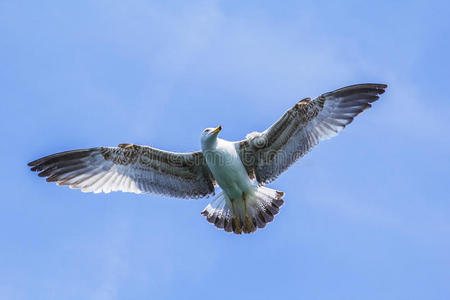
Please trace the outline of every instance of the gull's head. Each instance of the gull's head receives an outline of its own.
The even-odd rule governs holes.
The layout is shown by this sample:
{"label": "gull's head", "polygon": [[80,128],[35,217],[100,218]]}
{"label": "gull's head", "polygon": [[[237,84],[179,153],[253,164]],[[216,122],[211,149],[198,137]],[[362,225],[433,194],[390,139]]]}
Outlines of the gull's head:
{"label": "gull's head", "polygon": [[215,140],[216,141],[218,134],[222,129],[223,128],[219,125],[218,127],[214,128],[207,128],[202,132],[201,139],[202,145],[212,144]]}

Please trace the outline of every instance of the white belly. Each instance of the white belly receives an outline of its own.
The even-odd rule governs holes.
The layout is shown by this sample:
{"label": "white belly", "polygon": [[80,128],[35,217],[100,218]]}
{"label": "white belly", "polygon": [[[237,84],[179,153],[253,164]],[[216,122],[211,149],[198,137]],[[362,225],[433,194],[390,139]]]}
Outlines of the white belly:
{"label": "white belly", "polygon": [[251,190],[252,182],[248,175],[236,150],[234,144],[223,140],[219,140],[215,149],[212,149],[205,151],[206,161],[212,173],[218,184],[228,196],[231,199],[241,199],[242,195],[244,192],[248,194]]}

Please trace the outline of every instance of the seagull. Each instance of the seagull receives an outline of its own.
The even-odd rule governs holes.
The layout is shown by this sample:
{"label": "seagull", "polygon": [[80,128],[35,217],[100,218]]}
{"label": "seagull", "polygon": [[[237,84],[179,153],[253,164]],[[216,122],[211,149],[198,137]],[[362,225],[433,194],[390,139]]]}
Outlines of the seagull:
{"label": "seagull", "polygon": [[283,204],[284,193],[264,186],[274,180],[291,165],[306,154],[321,141],[335,136],[359,114],[370,107],[388,87],[384,84],[356,84],[325,93],[313,99],[306,98],[298,102],[283,114],[280,119],[263,132],[249,133],[243,141],[228,141],[218,137],[222,127],[206,128],[201,135],[201,151],[186,153],[170,152],[151,147],[132,144],[120,144],[116,147],[99,147],[69,151],[53,154],[33,161],[28,164],[32,171],[39,171],[38,176],[45,177],[47,182],[53,182],[86,192],[95,193],[117,191],[137,193],[150,193],[181,198],[199,198],[215,195],[215,189],[218,185],[222,190],[205,208],[201,213],[208,221],[220,229],[237,234],[254,232],[273,220]]}

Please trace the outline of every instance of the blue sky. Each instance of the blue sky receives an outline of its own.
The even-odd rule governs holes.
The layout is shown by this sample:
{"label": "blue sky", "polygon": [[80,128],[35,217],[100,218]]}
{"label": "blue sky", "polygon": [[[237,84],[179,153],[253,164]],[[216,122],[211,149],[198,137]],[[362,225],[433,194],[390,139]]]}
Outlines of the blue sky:
{"label": "blue sky", "polygon": [[[447,91],[450,75],[449,5],[443,1],[106,1],[4,1],[0,1],[0,93],[2,117],[0,122],[2,169],[0,212],[0,299],[11,299],[260,299],[450,299],[450,186],[450,141],[446,133],[450,127],[450,103]],[[41,156],[65,150],[131,142],[176,151],[198,150],[202,128],[223,125],[222,138],[238,140],[253,130],[262,131],[300,99],[359,82],[377,82],[390,84],[386,94],[337,137],[321,144],[269,186],[286,192],[286,203],[272,224],[252,235],[238,236],[224,233],[206,222],[199,214],[209,200],[181,200],[159,196],[118,193],[94,195],[46,183],[28,170],[26,163]]]}

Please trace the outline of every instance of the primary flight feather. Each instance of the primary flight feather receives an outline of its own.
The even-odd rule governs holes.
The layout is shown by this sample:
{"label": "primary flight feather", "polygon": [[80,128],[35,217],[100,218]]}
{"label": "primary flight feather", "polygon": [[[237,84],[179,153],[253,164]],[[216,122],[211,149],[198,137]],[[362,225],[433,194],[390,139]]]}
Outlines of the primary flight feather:
{"label": "primary flight feather", "polygon": [[388,87],[383,84],[357,84],[326,93],[314,99],[306,98],[298,102],[270,127],[262,133],[252,132],[242,141],[232,142],[217,138],[222,126],[205,129],[201,136],[202,151],[187,153],[177,153],[160,150],[152,147],[129,144],[121,144],[116,147],[101,147],[68,151],[47,156],[28,163],[32,171],[38,171],[40,177],[47,177],[47,181],[80,189],[84,192],[105,193],[116,191],[139,193],[152,193],[181,198],[199,198],[214,194],[217,185],[223,190],[207,206],[202,212],[208,221],[217,227],[237,234],[253,232],[271,222],[282,206],[284,193],[262,186],[274,180],[291,165],[321,141],[335,136],[360,113],[371,106]]}

